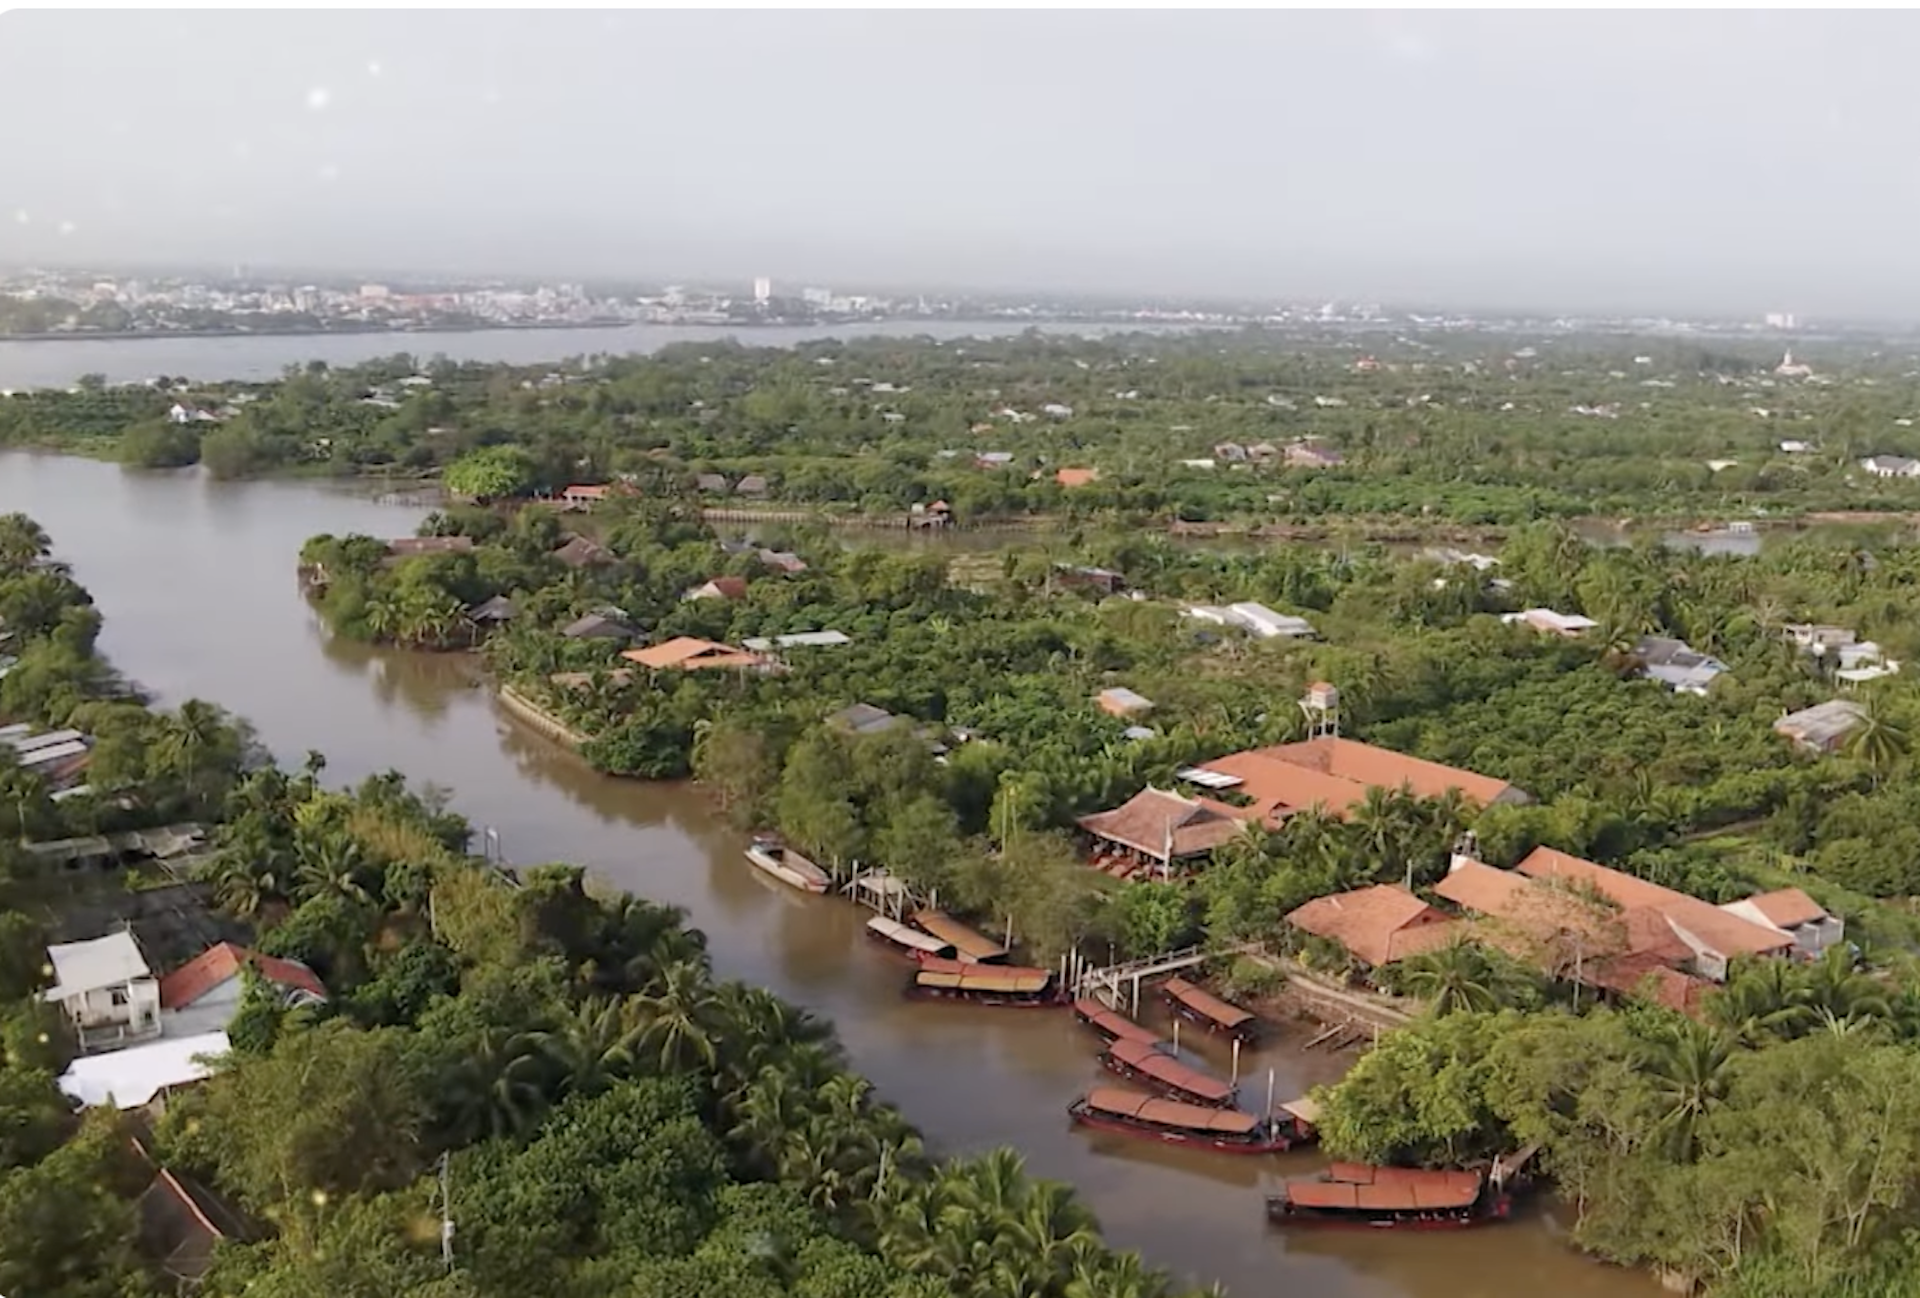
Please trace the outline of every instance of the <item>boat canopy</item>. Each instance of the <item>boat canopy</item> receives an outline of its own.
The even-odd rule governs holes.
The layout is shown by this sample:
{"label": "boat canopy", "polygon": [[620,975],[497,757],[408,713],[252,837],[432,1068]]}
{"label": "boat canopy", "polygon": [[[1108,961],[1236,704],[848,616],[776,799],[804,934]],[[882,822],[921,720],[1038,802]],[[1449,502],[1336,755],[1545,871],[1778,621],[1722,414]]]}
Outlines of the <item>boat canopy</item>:
{"label": "boat canopy", "polygon": [[1075,1009],[1082,1020],[1111,1039],[1136,1041],[1151,1045],[1157,1044],[1159,1039],[1152,1031],[1124,1015],[1109,1009],[1096,1000],[1083,998],[1076,1001]]}
{"label": "boat canopy", "polygon": [[952,945],[919,930],[883,916],[874,916],[867,921],[866,926],[871,933],[897,945],[934,956],[950,957],[955,953]]}
{"label": "boat canopy", "polygon": [[954,947],[964,960],[981,963],[989,963],[1002,960],[1008,955],[1008,950],[940,911],[924,908],[913,913],[912,920],[920,928]]}
{"label": "boat canopy", "polygon": [[1085,1099],[1086,1108],[1103,1114],[1166,1127],[1225,1135],[1249,1135],[1257,1130],[1260,1121],[1252,1115],[1236,1110],[1205,1107],[1147,1095],[1119,1088],[1101,1087],[1090,1092]]}
{"label": "boat canopy", "polygon": [[1286,1201],[1298,1207],[1355,1211],[1449,1211],[1470,1208],[1480,1199],[1483,1183],[1480,1173],[1468,1171],[1433,1171],[1335,1163],[1323,1179],[1288,1181],[1285,1186]]}
{"label": "boat canopy", "polygon": [[970,992],[1033,995],[1045,992],[1052,980],[1051,972],[1043,969],[1008,966],[989,966],[934,957],[923,960],[915,976],[915,986],[936,989],[951,989]]}
{"label": "boat canopy", "polygon": [[1200,987],[1182,978],[1173,977],[1164,986],[1164,993],[1195,1013],[1225,1029],[1232,1030],[1252,1022],[1256,1017],[1250,1012],[1214,996]]}
{"label": "boat canopy", "polygon": [[1308,1126],[1318,1126],[1322,1113],[1322,1107],[1310,1097],[1303,1097],[1282,1103],[1279,1107],[1285,1112]]}
{"label": "boat canopy", "polygon": [[1200,1098],[1223,1104],[1233,1098],[1233,1088],[1227,1083],[1209,1074],[1184,1063],[1157,1048],[1157,1043],[1146,1043],[1129,1039],[1120,1039],[1109,1045],[1108,1055],[1154,1081]]}

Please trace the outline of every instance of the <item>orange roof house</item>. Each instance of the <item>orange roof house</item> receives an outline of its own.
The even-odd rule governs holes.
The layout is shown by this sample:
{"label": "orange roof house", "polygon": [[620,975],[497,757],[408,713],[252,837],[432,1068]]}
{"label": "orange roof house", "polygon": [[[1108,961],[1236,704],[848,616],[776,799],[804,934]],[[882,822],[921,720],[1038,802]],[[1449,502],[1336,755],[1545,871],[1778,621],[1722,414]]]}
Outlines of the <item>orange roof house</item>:
{"label": "orange roof house", "polygon": [[1792,935],[1744,918],[1705,901],[1547,847],[1539,847],[1517,865],[1518,872],[1532,879],[1563,881],[1589,890],[1630,914],[1638,912],[1656,935],[1661,920],[1692,954],[1693,963],[1703,975],[1720,982],[1726,978],[1728,962],[1737,956],[1781,954],[1796,945]]}
{"label": "orange roof house", "polygon": [[1054,474],[1056,483],[1063,488],[1077,488],[1090,485],[1100,478],[1099,470],[1092,468],[1061,468]]}
{"label": "orange roof house", "polygon": [[748,590],[747,579],[737,576],[719,576],[711,579],[702,585],[692,588],[682,598],[686,600],[721,599],[732,602],[745,598]]}
{"label": "orange roof house", "polygon": [[1406,789],[1418,797],[1435,798],[1454,788],[1475,805],[1526,802],[1527,794],[1507,782],[1345,738],[1325,737],[1237,753],[1199,764],[1198,770],[1235,779],[1235,790],[1249,798],[1271,825],[1296,812],[1317,806],[1342,820],[1366,798],[1369,788]]}
{"label": "orange roof house", "polygon": [[1381,884],[1317,898],[1288,913],[1286,922],[1303,932],[1338,943],[1357,959],[1376,968],[1431,951],[1456,938],[1460,927],[1444,913],[1401,887]]}
{"label": "orange roof house", "polygon": [[743,649],[684,635],[654,646],[624,651],[622,658],[652,670],[695,670],[711,668],[760,668],[767,664],[767,659]]}
{"label": "orange roof house", "polygon": [[185,1010],[225,989],[225,1003],[239,999],[232,984],[248,967],[281,990],[294,1002],[315,1002],[326,999],[326,983],[298,960],[282,960],[226,942],[207,948],[172,973],[159,978],[159,1007],[166,1012]]}

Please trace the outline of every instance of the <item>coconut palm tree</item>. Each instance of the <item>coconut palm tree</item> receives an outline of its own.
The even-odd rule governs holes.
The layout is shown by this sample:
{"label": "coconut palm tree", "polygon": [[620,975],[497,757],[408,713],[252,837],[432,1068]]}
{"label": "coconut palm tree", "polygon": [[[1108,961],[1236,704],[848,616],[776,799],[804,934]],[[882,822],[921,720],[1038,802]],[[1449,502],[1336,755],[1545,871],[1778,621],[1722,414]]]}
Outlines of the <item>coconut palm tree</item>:
{"label": "coconut palm tree", "polygon": [[1766,959],[1745,965],[1723,988],[1709,998],[1705,1009],[1710,1022],[1751,1046],[1770,1038],[1791,1038],[1802,1034],[1813,1017],[1804,976],[1786,960]]}
{"label": "coconut palm tree", "polygon": [[609,997],[591,997],[574,1007],[556,1030],[538,1034],[539,1047],[558,1073],[558,1089],[561,1094],[596,1095],[635,1072],[634,1046],[640,1031],[628,1007]]}
{"label": "coconut palm tree", "polygon": [[1891,716],[1877,703],[1869,702],[1864,707],[1860,721],[1847,742],[1848,752],[1871,772],[1873,784],[1877,788],[1881,780],[1911,749],[1910,735],[1905,726]]}
{"label": "coconut palm tree", "polygon": [[546,1109],[549,1062],[538,1034],[491,1027],[483,1033],[473,1053],[453,1070],[447,1082],[445,1098],[453,1126],[462,1144],[493,1137],[519,1138],[531,1133]]}
{"label": "coconut palm tree", "polygon": [[1510,1000],[1512,987],[1504,972],[1477,943],[1459,936],[1446,945],[1413,958],[1403,963],[1399,982],[1406,993],[1427,1002],[1437,1017],[1460,1011],[1479,1012],[1497,1009]]}
{"label": "coconut palm tree", "polygon": [[179,772],[183,783],[189,790],[193,789],[200,762],[221,739],[225,729],[225,714],[215,705],[196,699],[188,699],[174,712],[164,719],[157,745],[165,762]]}
{"label": "coconut palm tree", "polygon": [[631,1003],[642,1028],[637,1043],[637,1053],[654,1058],[663,1070],[684,1071],[697,1067],[712,1068],[717,1064],[718,1048],[716,1041],[718,1003],[704,962],[684,960],[663,967],[652,991],[636,996]]}
{"label": "coconut palm tree", "polygon": [[1853,951],[1842,945],[1829,948],[1808,970],[1804,979],[1804,1002],[1815,1014],[1838,1020],[1885,1021],[1892,1017],[1893,1005],[1886,986],[1877,979],[1857,968]]}
{"label": "coconut palm tree", "polygon": [[1733,1037],[1719,1029],[1688,1021],[1673,1026],[1646,1051],[1645,1066],[1659,1110],[1656,1127],[1672,1158],[1690,1163],[1697,1152],[1700,1125],[1725,1099],[1732,1078]]}

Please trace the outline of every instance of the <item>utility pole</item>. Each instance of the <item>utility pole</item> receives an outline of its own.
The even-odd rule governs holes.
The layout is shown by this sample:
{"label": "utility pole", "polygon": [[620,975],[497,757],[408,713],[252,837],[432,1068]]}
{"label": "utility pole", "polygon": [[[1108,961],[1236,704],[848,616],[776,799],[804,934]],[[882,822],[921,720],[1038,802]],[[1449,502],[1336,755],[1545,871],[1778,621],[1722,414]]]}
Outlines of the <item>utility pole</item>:
{"label": "utility pole", "polygon": [[455,1227],[451,1214],[450,1195],[450,1155],[444,1152],[439,1161],[439,1195],[441,1211],[440,1239],[443,1263],[450,1274],[454,1268],[453,1242]]}

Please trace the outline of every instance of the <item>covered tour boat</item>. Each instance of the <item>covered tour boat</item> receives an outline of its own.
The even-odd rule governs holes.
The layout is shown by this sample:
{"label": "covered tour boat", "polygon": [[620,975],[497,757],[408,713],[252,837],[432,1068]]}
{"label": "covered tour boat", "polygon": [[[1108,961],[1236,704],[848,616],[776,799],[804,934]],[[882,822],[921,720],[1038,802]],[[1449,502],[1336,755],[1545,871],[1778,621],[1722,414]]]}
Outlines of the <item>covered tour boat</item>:
{"label": "covered tour boat", "polygon": [[1291,1118],[1297,1142],[1304,1143],[1318,1139],[1317,1127],[1322,1113],[1321,1106],[1308,1096],[1281,1103],[1280,1109]]}
{"label": "covered tour boat", "polygon": [[1111,1072],[1177,1099],[1200,1105],[1219,1107],[1231,1104],[1237,1094],[1234,1086],[1210,1074],[1186,1064],[1162,1050],[1157,1042],[1145,1043],[1129,1039],[1114,1040],[1100,1058],[1101,1064]]}
{"label": "covered tour boat", "polygon": [[1090,998],[1080,998],[1075,1001],[1073,1008],[1077,1020],[1097,1033],[1107,1041],[1130,1040],[1149,1045],[1158,1045],[1159,1038],[1148,1028]]}
{"label": "covered tour boat", "polygon": [[1267,1197],[1268,1218],[1275,1223],[1420,1230],[1462,1228],[1510,1216],[1511,1198],[1479,1172],[1467,1170],[1421,1170],[1334,1163],[1322,1177],[1287,1181],[1279,1194]]}
{"label": "covered tour boat", "polygon": [[1076,1125],[1175,1144],[1237,1154],[1268,1154],[1286,1151],[1294,1141],[1290,1122],[1283,1118],[1263,1120],[1237,1110],[1194,1105],[1117,1088],[1100,1087],[1074,1102],[1068,1111]]}
{"label": "covered tour boat", "polygon": [[922,959],[907,989],[907,995],[920,999],[950,1000],[997,1007],[1040,1007],[1061,1005],[1064,1000],[1051,971],[1034,968],[986,965],[929,956]]}
{"label": "covered tour boat", "polygon": [[751,864],[774,879],[805,892],[816,894],[825,894],[831,886],[831,878],[826,872],[802,855],[771,836],[755,837],[745,854]]}
{"label": "covered tour boat", "polygon": [[1176,976],[1168,980],[1161,989],[1163,998],[1175,1014],[1212,1032],[1218,1032],[1251,1044],[1258,1031],[1259,1021],[1254,1014],[1213,995],[1198,985]]}
{"label": "covered tour boat", "polygon": [[962,962],[990,964],[1005,963],[1009,953],[1006,948],[938,910],[922,907],[911,916],[912,922],[916,927],[953,947]]}
{"label": "covered tour boat", "polygon": [[957,953],[951,943],[945,942],[922,931],[884,916],[876,915],[866,922],[866,931],[869,936],[915,958],[931,957],[952,960]]}

